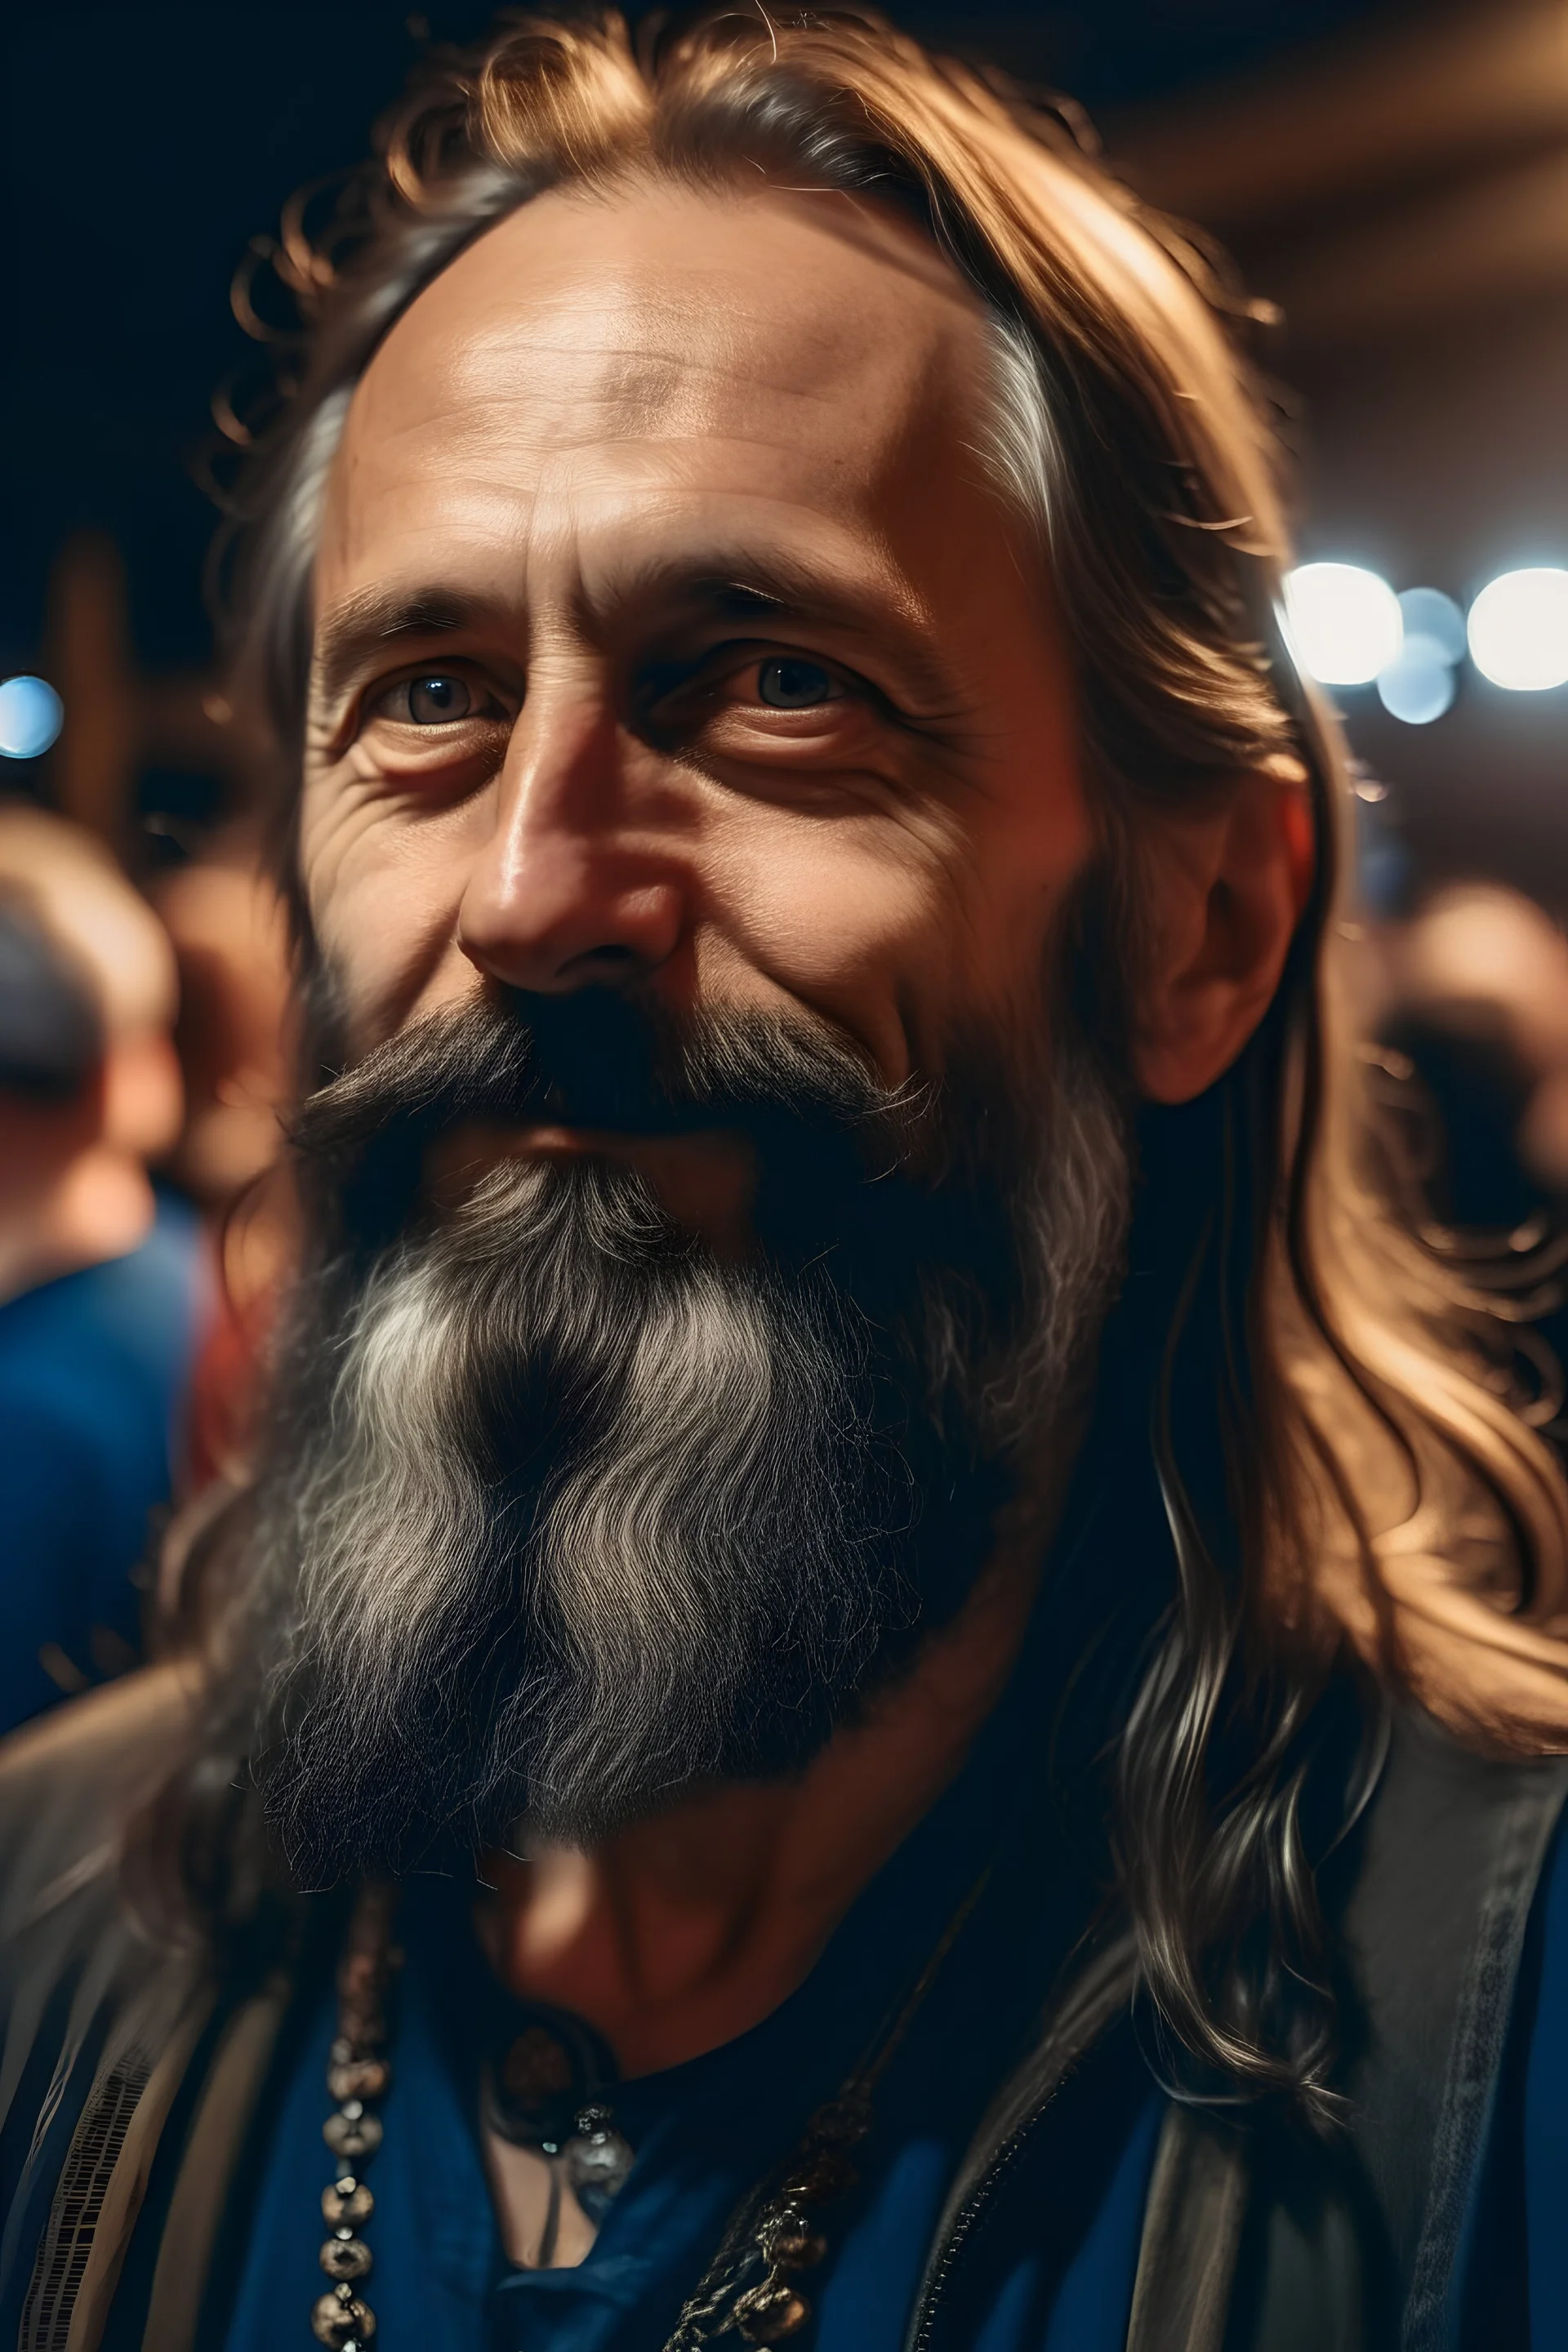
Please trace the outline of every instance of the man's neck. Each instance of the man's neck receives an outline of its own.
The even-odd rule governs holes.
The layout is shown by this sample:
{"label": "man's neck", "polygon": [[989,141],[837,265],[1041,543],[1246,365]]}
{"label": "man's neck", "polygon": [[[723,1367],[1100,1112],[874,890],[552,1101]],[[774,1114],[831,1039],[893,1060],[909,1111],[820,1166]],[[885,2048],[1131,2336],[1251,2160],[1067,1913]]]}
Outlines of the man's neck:
{"label": "man's neck", "polygon": [[515,1994],[570,2008],[602,2032],[628,2075],[661,2070],[729,2041],[767,2017],[803,1980],[849,1906],[958,1773],[976,1733],[999,1699],[1024,1637],[1037,1577],[1038,1549],[1033,1546],[994,1562],[955,1622],[921,1654],[910,1672],[792,1781],[711,1790],[618,1833],[590,1853],[554,1848],[490,1862],[494,1891],[479,1912],[479,1932],[494,1968]]}

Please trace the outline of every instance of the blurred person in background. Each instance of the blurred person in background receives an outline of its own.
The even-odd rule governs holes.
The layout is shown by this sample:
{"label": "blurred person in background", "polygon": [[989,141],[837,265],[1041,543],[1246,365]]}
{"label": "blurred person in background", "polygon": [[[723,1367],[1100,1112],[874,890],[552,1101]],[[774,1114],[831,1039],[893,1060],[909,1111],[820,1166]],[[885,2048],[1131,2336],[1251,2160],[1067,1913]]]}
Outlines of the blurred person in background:
{"label": "blurred person in background", "polygon": [[133,1575],[148,1559],[154,1514],[170,1500],[204,1292],[197,1220],[182,1202],[153,1185],[148,1171],[179,1134],[183,1093],[171,1034],[177,1003],[174,957],[158,919],[90,835],[37,809],[0,806],[0,1728],[132,1664],[142,1647],[142,1591]]}
{"label": "blurred person in background", "polygon": [[1568,940],[1542,908],[1518,892],[1492,884],[1458,884],[1437,892],[1405,924],[1386,926],[1374,942],[1373,1020],[1382,1039],[1408,1056],[1440,1111],[1445,1152],[1431,1212],[1450,1226],[1507,1230],[1525,1224],[1546,1202],[1568,1202]]}
{"label": "blurred person in background", "polygon": [[194,1373],[189,1414],[189,1477],[194,1490],[237,1468],[252,1429],[258,1369],[294,1235],[287,1185],[267,1183],[282,1143],[279,1115],[292,1085],[294,1040],[287,913],[250,829],[236,825],[156,884],[153,901],[172,941],[178,970],[181,1007],[174,1034],[184,1086],[185,1120],[164,1171],[200,1208],[208,1234],[214,1273],[212,1312]]}
{"label": "blurred person in background", "polygon": [[1503,1348],[1369,1181],[1363,1065],[1340,1017],[1345,748],[1279,630],[1287,544],[1268,415],[1227,333],[1226,289],[1171,225],[1142,215],[1061,126],[874,22],[721,7],[636,48],[619,20],[503,25],[479,53],[437,58],[312,246],[297,209],[279,254],[306,329],[241,497],[239,677],[266,690],[292,776],[286,874],[300,965],[309,1095],[290,1123],[305,1244],[250,1475],[190,1553],[163,1663],[26,1734],[0,1765],[0,1964],[6,1980],[4,2339],[93,2349],[584,2352],[809,2342],[816,2352],[1309,2352],[1538,2341],[1559,2318],[1568,2104],[1568,1486],[1502,1385]]}
{"label": "blurred person in background", "polygon": [[1390,1179],[1427,1247],[1510,1323],[1537,1394],[1526,1409],[1560,1446],[1565,1440],[1563,1362],[1568,1339],[1564,1268],[1568,1264],[1568,940],[1540,905],[1513,890],[1489,883],[1455,883],[1440,889],[1407,918],[1370,923],[1357,958],[1363,1015],[1390,1115],[1385,1135]]}
{"label": "blurred person in background", "polygon": [[271,1167],[279,1148],[279,1109],[293,1080],[289,1042],[292,1029],[287,915],[259,848],[247,831],[237,829],[216,839],[155,883],[152,901],[174,947],[181,999],[174,1036],[184,1083],[184,1117],[178,1138],[164,1164],[171,1178],[207,1213],[216,1214]]}

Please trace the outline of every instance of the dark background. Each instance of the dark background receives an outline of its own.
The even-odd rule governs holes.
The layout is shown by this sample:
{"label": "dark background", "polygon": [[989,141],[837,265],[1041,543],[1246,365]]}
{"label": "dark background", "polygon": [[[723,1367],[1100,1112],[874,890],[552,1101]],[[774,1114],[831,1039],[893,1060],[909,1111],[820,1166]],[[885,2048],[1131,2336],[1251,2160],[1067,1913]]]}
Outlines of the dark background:
{"label": "dark background", "polygon": [[[890,12],[920,35],[1080,99],[1134,185],[1218,235],[1286,318],[1264,345],[1301,466],[1303,552],[1371,562],[1401,588],[1426,582],[1464,601],[1498,569],[1568,559],[1568,0],[1506,0],[1410,8],[1352,0],[1072,0],[1072,5],[956,7],[910,3]],[[273,226],[289,192],[358,160],[371,122],[432,39],[472,37],[491,12],[458,5],[415,16],[388,5],[68,6],[56,3],[11,22],[1,98],[5,348],[0,405],[0,669],[41,668],[66,694],[67,734],[48,762],[16,763],[0,781],[76,803],[119,789],[154,826],[208,819],[234,789],[221,743],[199,715],[210,648],[199,580],[214,517],[195,478],[214,389],[247,359],[226,292],[248,238]],[[1429,729],[1399,726],[1364,688],[1341,695],[1358,750],[1390,787],[1374,817],[1412,889],[1449,874],[1493,874],[1568,910],[1563,746],[1568,691],[1506,696],[1467,668],[1458,706]]]}

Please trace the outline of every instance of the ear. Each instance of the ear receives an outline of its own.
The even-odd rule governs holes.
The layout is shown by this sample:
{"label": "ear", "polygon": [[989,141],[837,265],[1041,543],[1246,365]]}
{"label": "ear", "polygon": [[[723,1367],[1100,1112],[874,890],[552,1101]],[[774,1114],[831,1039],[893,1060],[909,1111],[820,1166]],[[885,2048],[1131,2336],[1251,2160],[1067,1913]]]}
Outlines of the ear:
{"label": "ear", "polygon": [[1148,822],[1149,856],[1143,880],[1151,898],[1152,946],[1132,1000],[1131,1075],[1140,1092],[1152,1101],[1173,1105],[1193,1099],[1221,1076],[1254,1034],[1276,992],[1298,920],[1310,888],[1314,863],[1311,818],[1301,772],[1291,762],[1289,773],[1252,772],[1230,782],[1199,811],[1163,812]]}

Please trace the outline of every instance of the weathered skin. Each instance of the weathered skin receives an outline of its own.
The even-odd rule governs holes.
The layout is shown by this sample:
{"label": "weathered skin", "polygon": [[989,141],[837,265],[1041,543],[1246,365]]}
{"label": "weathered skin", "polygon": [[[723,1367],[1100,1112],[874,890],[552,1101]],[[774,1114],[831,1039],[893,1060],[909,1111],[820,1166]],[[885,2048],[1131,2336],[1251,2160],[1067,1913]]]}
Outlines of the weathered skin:
{"label": "weathered skin", "polygon": [[[496,981],[542,992],[636,979],[682,1006],[806,1007],[842,1024],[889,1082],[938,1069],[959,1024],[1037,1022],[1051,926],[1094,848],[1064,640],[1037,552],[988,480],[978,451],[989,355],[978,302],[912,229],[839,195],[767,192],[720,197],[639,186],[612,197],[547,194],[483,237],[413,304],[359,387],[331,488],[317,578],[318,655],[302,827],[303,876],[319,938],[342,979],[359,1047]],[[482,1932],[509,1981],[593,2017],[633,2072],[672,2063],[755,2023],[797,1984],[849,1902],[954,1773],[1016,1654],[1036,1561],[1000,1558],[959,1620],[876,1710],[789,1786],[718,1790],[595,1851],[503,1864]],[[1202,814],[1161,823],[1150,962],[1137,1001],[1136,1076],[1148,1094],[1173,1101],[1206,1087],[1249,1034],[1279,980],[1302,879],[1279,786],[1239,778]],[[748,1171],[712,1137],[646,1146],[615,1144],[715,1246],[736,1245]],[[605,1150],[605,1138],[541,1128],[468,1139],[469,1152]],[[786,709],[763,699],[769,662],[819,665],[822,698]]]}

